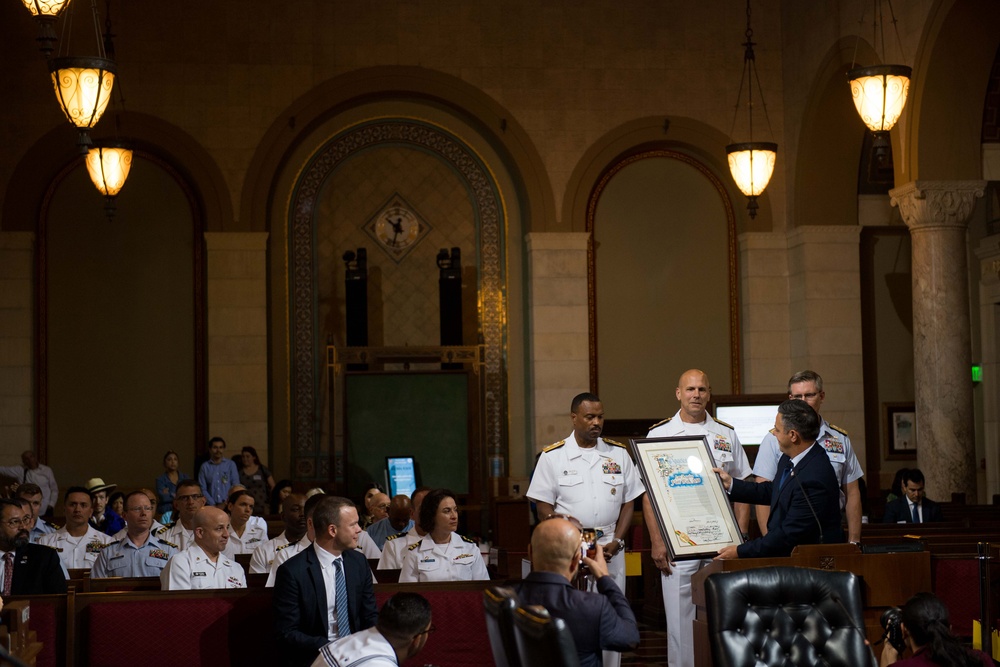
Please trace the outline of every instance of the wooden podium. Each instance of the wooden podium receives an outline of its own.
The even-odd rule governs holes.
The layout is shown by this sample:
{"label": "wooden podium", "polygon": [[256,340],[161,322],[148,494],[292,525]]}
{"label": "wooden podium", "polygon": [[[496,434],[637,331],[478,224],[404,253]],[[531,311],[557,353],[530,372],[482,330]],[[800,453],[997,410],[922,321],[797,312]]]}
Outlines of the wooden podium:
{"label": "wooden podium", "polygon": [[878,554],[862,554],[857,546],[849,544],[798,546],[788,558],[766,558],[714,561],[697,572],[692,578],[692,595],[696,610],[694,625],[694,641],[695,663],[697,667],[712,667],[711,652],[708,635],[708,618],[706,609],[705,578],[717,572],[728,572],[775,566],[787,566],[851,572],[862,578],[862,602],[864,609],[864,630],[878,657],[880,649],[873,645],[883,635],[879,618],[886,608],[901,605],[910,597],[918,592],[931,590],[930,552]]}

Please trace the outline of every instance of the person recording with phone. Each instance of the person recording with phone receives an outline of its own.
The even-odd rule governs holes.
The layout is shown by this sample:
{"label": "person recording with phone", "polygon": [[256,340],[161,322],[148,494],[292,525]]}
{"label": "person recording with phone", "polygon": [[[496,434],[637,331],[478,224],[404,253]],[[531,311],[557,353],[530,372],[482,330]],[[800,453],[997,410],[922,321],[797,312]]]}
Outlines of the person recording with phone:
{"label": "person recording with phone", "polygon": [[780,404],[772,432],[777,438],[782,454],[778,464],[775,481],[757,483],[734,479],[722,469],[714,468],[733,500],[755,504],[771,504],[766,535],[737,546],[733,545],[720,549],[717,559],[789,556],[794,547],[801,544],[830,544],[843,542],[839,504],[840,486],[825,450],[814,445],[820,429],[820,418],[805,400],[789,399]]}
{"label": "person recording with phone", "polygon": [[[585,543],[581,524],[574,517],[554,514],[540,522],[532,535],[529,551],[533,571],[515,588],[522,605],[543,605],[553,617],[563,619],[571,631],[579,657],[581,667],[601,667],[603,651],[619,652],[634,649],[640,640],[636,619],[624,594],[610,575],[601,543]],[[579,576],[584,565],[596,582],[594,591],[581,590],[573,586],[574,579]],[[587,555],[588,549],[593,549],[593,557]]]}
{"label": "person recording with phone", "polygon": [[[979,651],[971,651],[964,646],[959,638],[952,634],[948,609],[939,598],[930,593],[919,593],[908,600],[901,610],[892,610],[894,614],[883,614],[883,624],[886,628],[886,641],[881,655],[880,666],[895,665],[902,667],[936,666],[941,667],[991,667],[995,664],[989,656]],[[906,648],[912,653],[911,657],[899,659]]]}

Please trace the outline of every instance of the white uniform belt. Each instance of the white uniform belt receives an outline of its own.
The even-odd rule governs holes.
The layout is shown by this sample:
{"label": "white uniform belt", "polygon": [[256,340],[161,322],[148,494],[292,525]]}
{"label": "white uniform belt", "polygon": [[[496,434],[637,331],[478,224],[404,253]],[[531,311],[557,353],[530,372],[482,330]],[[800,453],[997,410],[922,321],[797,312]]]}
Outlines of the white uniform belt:
{"label": "white uniform belt", "polygon": [[608,538],[609,539],[613,539],[616,526],[616,522],[605,526],[597,526],[594,528],[598,535],[598,539]]}

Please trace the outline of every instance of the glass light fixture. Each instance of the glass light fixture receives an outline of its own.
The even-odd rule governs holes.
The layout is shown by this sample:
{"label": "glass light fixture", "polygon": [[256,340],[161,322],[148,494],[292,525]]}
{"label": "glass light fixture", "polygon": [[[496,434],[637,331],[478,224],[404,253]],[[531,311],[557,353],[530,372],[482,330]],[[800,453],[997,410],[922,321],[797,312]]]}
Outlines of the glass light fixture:
{"label": "glass light fixture", "polygon": [[[847,74],[854,104],[862,120],[874,135],[873,148],[877,162],[884,162],[889,150],[889,132],[900,118],[906,103],[912,71],[909,66],[885,64],[865,67],[852,67]],[[873,0],[873,26],[874,32],[873,45],[881,50],[882,62],[886,60],[885,51],[884,22],[882,16],[881,0]],[[902,49],[891,1],[887,1],[900,50]],[[859,24],[865,20],[863,13]]]}
{"label": "glass light fixture", "polygon": [[49,68],[57,99],[68,121],[80,130],[79,144],[82,154],[93,144],[87,131],[95,126],[103,114],[111,98],[115,76],[117,70],[114,62],[105,58],[95,57],[66,57],[49,60]]}
{"label": "glass light fixture", "polygon": [[36,39],[43,54],[48,58],[54,48],[54,44],[57,39],[53,26],[55,21],[66,7],[70,4],[71,0],[21,0],[39,24],[39,35]]}
{"label": "glass light fixture", "polygon": [[[751,218],[755,218],[759,206],[757,199],[767,186],[773,173],[776,161],[777,144],[772,142],[753,141],[753,85],[755,81],[769,129],[770,124],[755,62],[754,44],[752,37],[750,0],[747,0],[747,25],[744,46],[744,65],[731,135],[733,135],[743,93],[743,82],[747,82],[747,106],[749,126],[749,141],[731,144],[726,147],[729,167],[733,178],[738,188],[748,199],[747,209]],[[752,77],[747,77],[748,71],[752,73]]]}
{"label": "glass light fixture", "polygon": [[121,142],[100,142],[88,150],[86,158],[86,165],[92,181],[97,188],[105,197],[112,198],[116,196],[124,185],[131,169],[133,152],[131,148]]}

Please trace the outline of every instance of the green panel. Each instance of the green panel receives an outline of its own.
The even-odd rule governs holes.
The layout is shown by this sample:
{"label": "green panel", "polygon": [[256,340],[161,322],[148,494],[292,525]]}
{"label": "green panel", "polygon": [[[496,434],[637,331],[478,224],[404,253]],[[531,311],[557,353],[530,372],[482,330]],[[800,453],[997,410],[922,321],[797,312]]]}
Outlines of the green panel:
{"label": "green panel", "polygon": [[414,456],[418,467],[418,484],[433,487],[446,487],[459,494],[468,493],[469,484],[468,465],[469,438],[468,425],[468,373],[417,373],[348,374],[345,379],[347,484],[350,497],[359,497],[366,482],[374,480],[382,484],[386,456]]}

